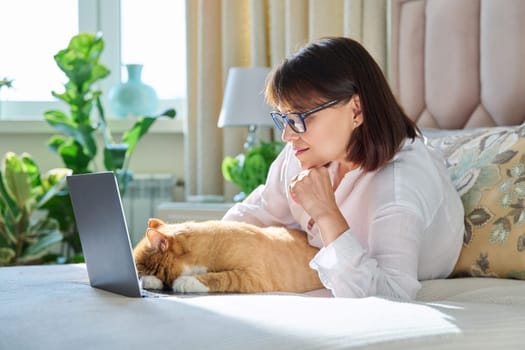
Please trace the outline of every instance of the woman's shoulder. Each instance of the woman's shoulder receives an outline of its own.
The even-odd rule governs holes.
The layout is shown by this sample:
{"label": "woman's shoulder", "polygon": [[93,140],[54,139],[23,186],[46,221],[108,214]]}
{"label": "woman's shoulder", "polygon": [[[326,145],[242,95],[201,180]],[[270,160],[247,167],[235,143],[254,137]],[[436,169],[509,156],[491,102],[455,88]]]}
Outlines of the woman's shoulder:
{"label": "woman's shoulder", "polygon": [[[429,151],[420,138],[416,138],[413,140],[407,139],[403,146],[393,159],[375,173],[371,182],[372,188],[376,187],[386,192],[391,191],[391,199],[394,201],[419,198],[426,197],[441,197],[441,193],[445,187],[451,187],[447,184],[448,174],[443,162]],[[390,185],[385,187],[385,183]]]}
{"label": "woman's shoulder", "polygon": [[432,171],[436,164],[444,165],[444,161],[431,152],[420,137],[417,137],[413,139],[406,139],[392,160],[386,164],[384,168],[387,168],[391,167],[397,169],[402,169],[407,168],[412,171],[418,169],[423,172]]}

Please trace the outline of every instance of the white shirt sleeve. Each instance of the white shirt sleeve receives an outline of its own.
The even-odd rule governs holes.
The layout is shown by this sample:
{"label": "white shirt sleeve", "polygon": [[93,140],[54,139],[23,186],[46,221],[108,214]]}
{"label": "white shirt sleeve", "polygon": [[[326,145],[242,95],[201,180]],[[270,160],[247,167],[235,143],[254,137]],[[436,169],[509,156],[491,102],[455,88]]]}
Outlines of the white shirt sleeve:
{"label": "white shirt sleeve", "polygon": [[318,271],[322,283],[337,297],[363,297],[375,295],[405,300],[414,299],[420,287],[417,276],[418,256],[423,222],[419,217],[409,209],[398,206],[390,206],[377,213],[370,224],[368,252],[354,236],[351,228],[326,247],[322,248],[310,263],[311,267]]}

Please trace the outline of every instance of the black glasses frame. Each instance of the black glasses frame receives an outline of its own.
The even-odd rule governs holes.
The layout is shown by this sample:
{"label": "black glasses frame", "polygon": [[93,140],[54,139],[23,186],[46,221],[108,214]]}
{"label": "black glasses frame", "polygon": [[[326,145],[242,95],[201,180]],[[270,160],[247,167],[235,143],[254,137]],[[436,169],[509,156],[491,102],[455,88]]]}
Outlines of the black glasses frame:
{"label": "black glasses frame", "polygon": [[[306,132],[306,128],[305,119],[309,116],[324,109],[328,108],[340,102],[340,100],[332,100],[305,112],[301,113],[285,113],[285,114],[275,111],[269,112],[277,128],[282,132],[284,129],[287,123],[293,131],[297,133],[302,133]],[[296,125],[298,121],[290,119],[291,114],[297,118],[301,121],[301,125]]]}

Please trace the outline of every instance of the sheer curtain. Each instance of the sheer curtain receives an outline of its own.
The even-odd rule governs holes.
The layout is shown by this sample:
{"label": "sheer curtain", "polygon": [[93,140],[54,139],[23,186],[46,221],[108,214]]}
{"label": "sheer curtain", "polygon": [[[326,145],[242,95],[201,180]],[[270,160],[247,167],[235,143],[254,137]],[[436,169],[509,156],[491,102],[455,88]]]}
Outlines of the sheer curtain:
{"label": "sheer curtain", "polygon": [[[237,66],[273,66],[308,42],[323,36],[348,36],[360,41],[371,53],[385,71],[387,60],[387,0],[187,0],[188,53],[188,118],[185,127],[185,165],[186,195],[224,195],[226,201],[231,201],[233,195],[239,191],[237,187],[223,180],[220,163],[225,155],[235,156],[241,152],[246,130],[233,128],[218,129],[217,123],[222,101],[223,89],[229,67]],[[267,130],[263,138],[268,138],[271,132]]]}

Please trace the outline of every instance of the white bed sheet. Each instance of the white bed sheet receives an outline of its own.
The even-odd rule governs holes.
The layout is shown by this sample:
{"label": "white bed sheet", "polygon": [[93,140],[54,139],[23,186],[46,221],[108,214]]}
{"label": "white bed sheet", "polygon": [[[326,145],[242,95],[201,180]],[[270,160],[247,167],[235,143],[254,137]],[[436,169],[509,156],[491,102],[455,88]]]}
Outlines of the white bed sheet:
{"label": "white bed sheet", "polygon": [[229,295],[132,299],[92,288],[87,284],[87,274],[84,265],[65,265],[61,266],[45,266],[0,268],[0,349],[142,349],[146,348],[195,349],[445,349],[523,349],[523,336],[525,328],[525,307],[522,297],[525,293],[525,281],[478,279],[425,281],[417,302],[407,303],[378,298],[350,299],[327,298],[326,291],[316,291],[323,294],[295,295],[291,294]]}

